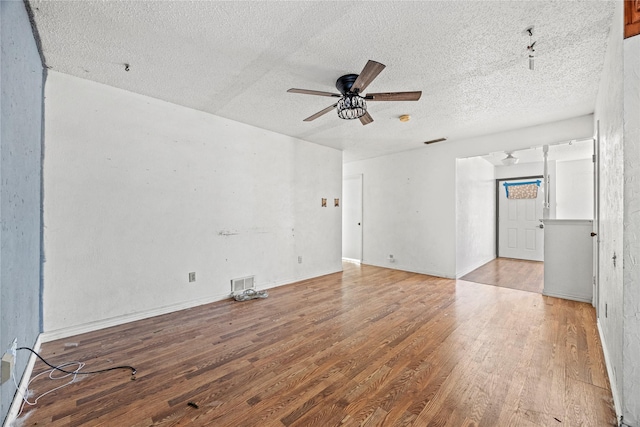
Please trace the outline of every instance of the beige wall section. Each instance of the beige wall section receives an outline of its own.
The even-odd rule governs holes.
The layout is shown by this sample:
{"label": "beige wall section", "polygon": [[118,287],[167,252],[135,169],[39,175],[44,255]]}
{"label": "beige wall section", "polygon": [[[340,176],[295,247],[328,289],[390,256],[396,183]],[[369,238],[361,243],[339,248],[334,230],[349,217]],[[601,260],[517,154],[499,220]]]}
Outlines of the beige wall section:
{"label": "beige wall section", "polygon": [[[45,255],[44,274],[44,330],[48,333],[63,330],[62,335],[122,322],[173,309],[207,302],[229,296],[231,279],[255,274],[260,289],[341,270],[341,208],[321,208],[320,199],[341,197],[342,175],[342,152],[133,93],[51,71],[46,87],[46,120],[44,228]],[[188,272],[196,272],[196,282],[188,283]]]}

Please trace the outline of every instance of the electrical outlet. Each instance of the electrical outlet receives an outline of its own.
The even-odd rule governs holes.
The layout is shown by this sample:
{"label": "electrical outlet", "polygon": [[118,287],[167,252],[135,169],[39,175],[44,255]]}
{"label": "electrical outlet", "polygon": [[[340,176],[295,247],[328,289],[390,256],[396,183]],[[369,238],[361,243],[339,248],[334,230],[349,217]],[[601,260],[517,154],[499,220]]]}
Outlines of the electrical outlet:
{"label": "electrical outlet", "polygon": [[302,256],[298,256],[298,263],[301,264],[302,262]]}
{"label": "electrical outlet", "polygon": [[6,352],[2,357],[1,361],[1,365],[0,384],[4,383],[10,379],[13,371],[13,367],[15,359],[14,355],[10,352]]}
{"label": "electrical outlet", "polygon": [[14,339],[9,350],[2,356],[1,363],[0,383],[4,383],[10,379],[12,374],[16,357],[17,351],[17,338]]}
{"label": "electrical outlet", "polygon": [[196,273],[194,272],[190,272],[188,276],[189,280],[189,282],[195,282],[196,280]]}

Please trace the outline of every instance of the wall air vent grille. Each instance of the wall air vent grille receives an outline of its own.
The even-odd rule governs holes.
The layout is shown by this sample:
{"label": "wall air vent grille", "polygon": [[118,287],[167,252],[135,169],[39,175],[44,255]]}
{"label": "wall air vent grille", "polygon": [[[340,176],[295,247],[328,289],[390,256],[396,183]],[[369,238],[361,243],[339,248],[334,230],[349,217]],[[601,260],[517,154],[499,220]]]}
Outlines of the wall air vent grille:
{"label": "wall air vent grille", "polygon": [[248,289],[255,289],[255,276],[248,276],[248,277],[233,279],[231,281],[231,288],[232,296],[243,292]]}

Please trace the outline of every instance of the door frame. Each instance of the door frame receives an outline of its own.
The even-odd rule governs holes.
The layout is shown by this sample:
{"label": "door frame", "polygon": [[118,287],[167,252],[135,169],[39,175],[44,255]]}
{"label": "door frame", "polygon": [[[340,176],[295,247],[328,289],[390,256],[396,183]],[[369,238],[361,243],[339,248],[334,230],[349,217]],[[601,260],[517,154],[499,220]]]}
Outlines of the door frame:
{"label": "door frame", "polygon": [[[357,200],[360,206],[359,213],[360,211],[360,221],[358,229],[357,239],[359,239],[360,243],[359,259],[345,258],[344,255],[344,250],[342,254],[342,259],[353,261],[362,262],[363,259],[364,245],[363,233],[364,205],[363,201],[364,197],[364,179],[363,174],[355,174],[353,175],[343,176],[343,192],[342,196],[343,202],[342,207],[343,211],[346,207],[344,201],[345,201],[344,194],[344,181],[351,179],[355,179],[359,181],[359,200]],[[345,226],[343,222],[342,227],[342,233],[344,236],[344,228]]]}
{"label": "door frame", "polygon": [[593,206],[594,210],[593,215],[593,233],[596,233],[593,237],[593,297],[592,304],[595,308],[596,312],[596,318],[599,318],[599,280],[599,261],[600,255],[599,251],[600,243],[600,225],[599,221],[600,215],[600,171],[601,167],[600,158],[600,121],[597,119],[596,124],[595,135],[593,139],[593,155],[594,181],[593,185],[594,197]]}
{"label": "door frame", "polygon": [[495,220],[495,228],[496,232],[495,239],[496,254],[496,258],[500,258],[499,236],[500,238],[499,229],[499,221],[500,217],[499,212],[499,204],[500,200],[499,195],[500,187],[500,183],[506,181],[514,180],[537,179],[544,179],[544,175],[535,175],[533,176],[526,176],[518,177],[502,178],[496,179],[495,206],[495,213],[496,211]]}

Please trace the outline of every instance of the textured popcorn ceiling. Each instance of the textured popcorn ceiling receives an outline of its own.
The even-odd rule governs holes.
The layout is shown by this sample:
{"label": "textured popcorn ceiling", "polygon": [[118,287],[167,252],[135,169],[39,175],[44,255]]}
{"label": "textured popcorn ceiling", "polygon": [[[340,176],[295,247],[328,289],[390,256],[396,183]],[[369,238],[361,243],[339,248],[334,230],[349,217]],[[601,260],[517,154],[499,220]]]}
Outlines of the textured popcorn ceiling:
{"label": "textured popcorn ceiling", "polygon": [[[345,161],[367,158],[393,152],[423,147],[423,141],[444,137],[452,140],[563,119],[593,112],[614,5],[608,1],[553,1],[341,2],[73,1],[30,1],[48,68],[182,105],[345,151]],[[342,120],[332,111],[311,123],[302,120],[332,104],[332,98],[286,93],[292,87],[335,92],[335,80],[344,73],[359,73],[369,58],[388,66],[364,92],[423,90],[423,96],[419,102],[369,102],[369,111],[375,121],[369,125]],[[534,72],[529,70],[526,49],[529,39],[522,30],[534,24],[537,53]],[[411,122],[401,123],[397,118],[403,114],[411,114]]]}

